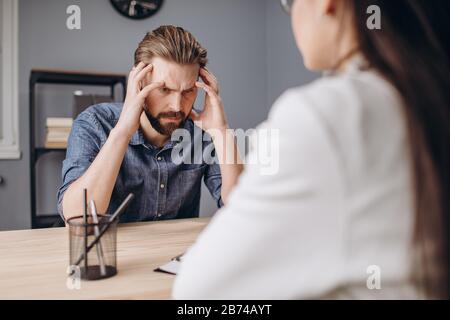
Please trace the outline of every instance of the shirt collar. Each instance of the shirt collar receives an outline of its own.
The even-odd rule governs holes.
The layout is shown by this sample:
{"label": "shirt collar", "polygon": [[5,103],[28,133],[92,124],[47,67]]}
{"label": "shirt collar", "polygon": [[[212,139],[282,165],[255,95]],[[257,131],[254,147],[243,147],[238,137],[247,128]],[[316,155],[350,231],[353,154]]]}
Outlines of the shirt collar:
{"label": "shirt collar", "polygon": [[325,77],[335,76],[340,74],[349,73],[355,73],[363,71],[368,71],[366,70],[370,69],[370,65],[365,57],[360,53],[356,53],[348,62],[346,66],[345,65],[345,69],[340,72],[339,72],[335,70],[326,70],[321,74]]}

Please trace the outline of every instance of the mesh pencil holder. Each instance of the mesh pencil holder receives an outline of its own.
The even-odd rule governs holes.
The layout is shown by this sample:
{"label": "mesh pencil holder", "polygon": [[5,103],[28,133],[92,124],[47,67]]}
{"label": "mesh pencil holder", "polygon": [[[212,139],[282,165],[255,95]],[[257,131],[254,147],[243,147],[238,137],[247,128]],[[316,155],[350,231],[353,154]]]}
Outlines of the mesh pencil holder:
{"label": "mesh pencil holder", "polygon": [[117,227],[118,219],[110,223],[109,216],[99,215],[97,223],[94,223],[91,215],[87,215],[86,224],[83,216],[77,216],[67,220],[69,228],[70,260],[70,266],[73,268],[79,268],[79,273],[82,280],[96,280],[108,278],[117,274],[117,261],[116,257],[117,249]]}

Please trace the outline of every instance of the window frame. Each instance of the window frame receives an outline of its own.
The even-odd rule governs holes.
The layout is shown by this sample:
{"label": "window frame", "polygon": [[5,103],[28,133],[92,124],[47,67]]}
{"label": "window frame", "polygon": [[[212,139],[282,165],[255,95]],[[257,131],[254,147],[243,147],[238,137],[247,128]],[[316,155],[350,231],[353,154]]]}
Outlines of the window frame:
{"label": "window frame", "polygon": [[0,160],[9,159],[21,159],[21,153],[19,143],[19,121],[18,66],[18,35],[19,31],[18,14],[18,0],[2,0],[0,3],[2,6],[2,30],[1,47],[2,53],[1,58],[2,68],[1,72],[2,82],[2,93],[0,103],[1,118],[2,124],[0,128],[1,132],[0,137]]}

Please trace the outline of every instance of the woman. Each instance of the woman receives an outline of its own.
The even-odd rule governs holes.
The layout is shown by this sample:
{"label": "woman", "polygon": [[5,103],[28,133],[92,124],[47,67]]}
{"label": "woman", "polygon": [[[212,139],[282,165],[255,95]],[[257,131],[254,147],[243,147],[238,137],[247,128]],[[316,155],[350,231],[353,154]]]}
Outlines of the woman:
{"label": "woman", "polygon": [[[328,76],[305,87],[289,90],[277,101],[265,123],[259,128],[279,130],[279,171],[273,175],[260,175],[258,165],[247,166],[226,207],[218,213],[185,256],[173,290],[174,298],[288,298],[449,298],[449,248],[450,88],[449,41],[446,34],[449,29],[450,3],[446,0],[295,0],[289,2],[294,35],[307,67],[316,71],[331,71]],[[376,4],[381,10],[381,30],[367,28],[367,8]]]}

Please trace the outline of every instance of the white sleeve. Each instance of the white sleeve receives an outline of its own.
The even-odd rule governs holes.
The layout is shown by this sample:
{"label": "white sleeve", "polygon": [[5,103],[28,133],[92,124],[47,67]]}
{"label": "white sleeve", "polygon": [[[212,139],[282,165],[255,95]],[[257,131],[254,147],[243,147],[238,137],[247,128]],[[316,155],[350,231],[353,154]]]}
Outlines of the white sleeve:
{"label": "white sleeve", "polygon": [[[278,130],[280,139],[272,138],[268,142],[280,142],[271,146],[273,156],[279,155],[279,168],[273,172],[265,172],[263,163],[247,165],[226,206],[219,211],[185,256],[173,289],[173,297],[177,299],[290,299],[314,297],[330,290],[339,278],[342,268],[341,260],[343,231],[340,219],[342,208],[342,179],[331,140],[324,125],[300,92],[288,91],[277,102],[271,112],[268,120],[258,128],[258,132],[269,129]],[[254,157],[267,139],[259,139],[256,149],[250,152]]]}

